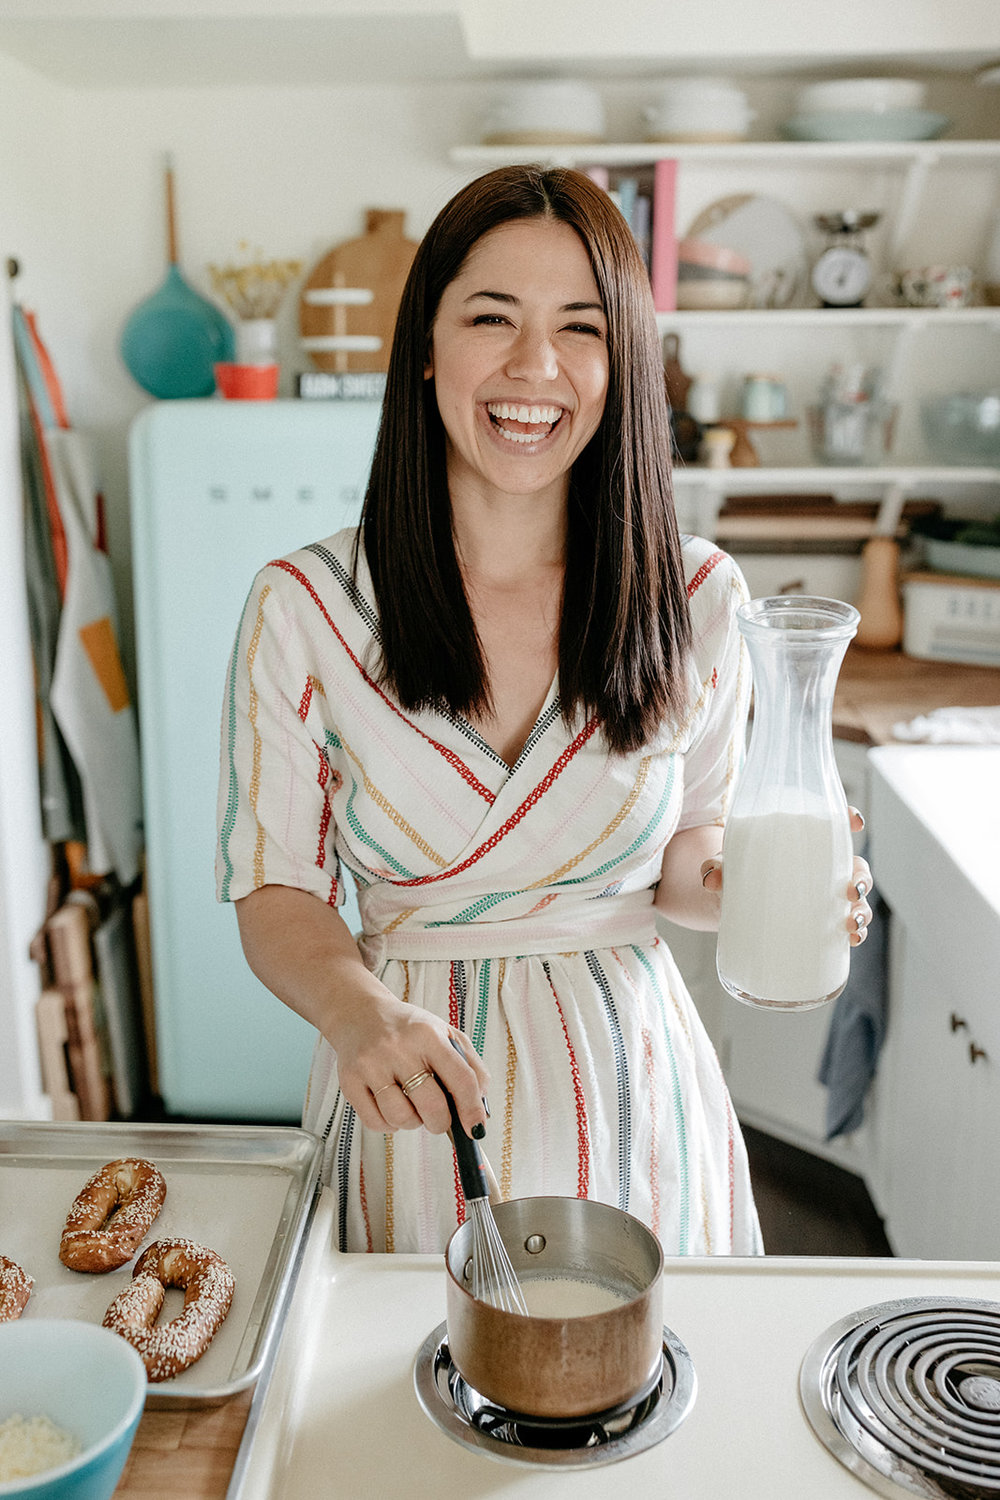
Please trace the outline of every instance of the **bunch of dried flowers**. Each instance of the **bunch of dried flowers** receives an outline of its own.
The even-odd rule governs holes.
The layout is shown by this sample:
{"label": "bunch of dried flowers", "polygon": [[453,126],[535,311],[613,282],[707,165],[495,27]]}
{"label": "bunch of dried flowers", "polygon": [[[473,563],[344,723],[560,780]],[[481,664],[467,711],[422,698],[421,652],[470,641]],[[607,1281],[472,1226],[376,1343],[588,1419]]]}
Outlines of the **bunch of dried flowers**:
{"label": "bunch of dried flowers", "polygon": [[276,315],[287,286],[300,273],[302,262],[295,260],[281,260],[263,261],[256,252],[257,258],[219,267],[210,264],[208,268],[214,287],[241,320],[272,318]]}

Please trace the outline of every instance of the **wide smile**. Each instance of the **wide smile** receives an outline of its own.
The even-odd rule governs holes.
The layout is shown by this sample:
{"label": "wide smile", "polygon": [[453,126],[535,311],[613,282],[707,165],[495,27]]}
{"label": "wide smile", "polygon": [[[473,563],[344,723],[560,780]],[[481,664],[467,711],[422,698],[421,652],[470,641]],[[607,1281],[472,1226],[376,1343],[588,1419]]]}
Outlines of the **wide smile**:
{"label": "wide smile", "polygon": [[518,404],[507,402],[488,402],[486,409],[492,428],[501,438],[511,443],[523,446],[537,445],[546,439],[557,427],[565,414],[565,407],[546,404]]}

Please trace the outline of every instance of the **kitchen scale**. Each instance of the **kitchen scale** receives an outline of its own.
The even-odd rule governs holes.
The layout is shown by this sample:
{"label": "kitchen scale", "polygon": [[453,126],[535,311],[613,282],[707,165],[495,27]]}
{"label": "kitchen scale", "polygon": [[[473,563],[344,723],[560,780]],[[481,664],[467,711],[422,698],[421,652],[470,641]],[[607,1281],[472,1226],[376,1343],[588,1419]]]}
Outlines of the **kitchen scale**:
{"label": "kitchen scale", "polygon": [[813,265],[810,277],[812,287],[824,307],[839,308],[860,307],[871,288],[874,274],[872,263],[864,245],[863,235],[879,221],[879,212],[843,211],[814,215],[814,221],[827,237],[827,245]]}

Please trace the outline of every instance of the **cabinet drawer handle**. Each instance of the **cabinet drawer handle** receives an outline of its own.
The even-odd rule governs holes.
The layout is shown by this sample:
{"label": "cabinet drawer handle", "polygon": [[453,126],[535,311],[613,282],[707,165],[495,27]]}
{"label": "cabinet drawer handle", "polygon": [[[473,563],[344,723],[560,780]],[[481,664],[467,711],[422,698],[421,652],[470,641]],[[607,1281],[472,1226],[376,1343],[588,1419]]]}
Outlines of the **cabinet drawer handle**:
{"label": "cabinet drawer handle", "polygon": [[950,1026],[953,1033],[961,1029],[967,1029],[967,1022],[958,1016],[956,1012],[952,1011],[950,1015]]}
{"label": "cabinet drawer handle", "polygon": [[972,1041],[969,1046],[969,1051],[970,1061],[973,1065],[980,1060],[988,1060],[986,1051]]}

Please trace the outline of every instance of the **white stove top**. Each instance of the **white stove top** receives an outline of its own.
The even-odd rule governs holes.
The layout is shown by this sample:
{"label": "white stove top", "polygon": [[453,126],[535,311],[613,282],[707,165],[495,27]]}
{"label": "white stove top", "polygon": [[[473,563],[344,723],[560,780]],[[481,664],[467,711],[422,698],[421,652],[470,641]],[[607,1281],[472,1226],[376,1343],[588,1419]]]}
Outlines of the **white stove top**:
{"label": "white stove top", "polygon": [[664,1275],[664,1321],[686,1347],[694,1363],[698,1395],[684,1423],[656,1446],[613,1465],[587,1470],[525,1467],[466,1450],[442,1433],[421,1408],[413,1387],[413,1360],[430,1332],[445,1320],[445,1274],[441,1257],[341,1255],[331,1249],[332,1194],[323,1192],[271,1381],[228,1500],[366,1500],[367,1496],[405,1494],[407,1500],[517,1496],[529,1500],[604,1497],[623,1485],[634,1500],[864,1500],[876,1493],[837,1461],[814,1436],[797,1396],[800,1364],[816,1337],[848,1314],[891,1299],[937,1295],[1000,1301],[1000,1267],[936,1262],[793,1258],[669,1260]]}

